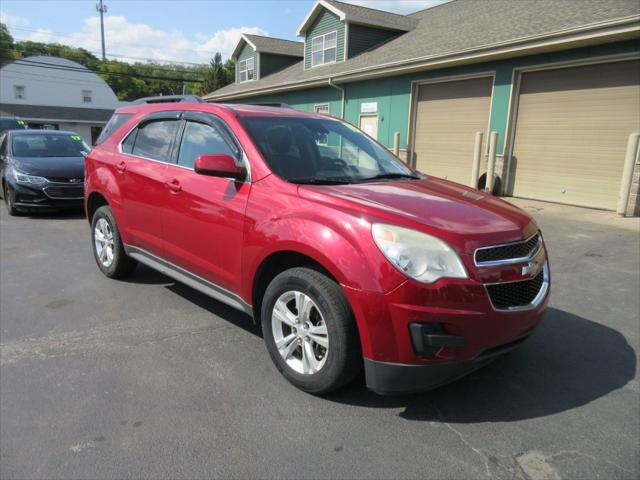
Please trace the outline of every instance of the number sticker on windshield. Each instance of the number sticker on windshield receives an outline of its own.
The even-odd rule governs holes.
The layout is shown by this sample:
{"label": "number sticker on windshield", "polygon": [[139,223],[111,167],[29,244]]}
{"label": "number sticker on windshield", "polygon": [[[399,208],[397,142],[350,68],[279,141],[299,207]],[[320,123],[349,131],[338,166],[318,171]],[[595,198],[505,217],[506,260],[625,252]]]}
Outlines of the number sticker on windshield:
{"label": "number sticker on windshield", "polygon": [[81,136],[77,135],[73,135],[69,137],[73,140],[80,141],[82,140]]}

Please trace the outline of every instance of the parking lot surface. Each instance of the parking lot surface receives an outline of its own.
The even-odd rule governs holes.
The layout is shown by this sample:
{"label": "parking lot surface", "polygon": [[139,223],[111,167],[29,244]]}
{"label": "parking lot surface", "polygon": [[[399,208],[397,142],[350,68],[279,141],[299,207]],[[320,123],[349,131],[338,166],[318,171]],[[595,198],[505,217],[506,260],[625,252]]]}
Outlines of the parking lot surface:
{"label": "parking lot surface", "polygon": [[0,218],[0,476],[4,478],[285,478],[639,478],[640,390],[637,367],[640,344],[640,243],[638,219],[618,219],[611,213],[513,199],[534,216],[544,231],[552,264],[552,298],[548,314],[538,331],[519,349],[466,378],[427,394],[383,398],[365,390],[363,380],[323,399],[296,390],[273,368],[259,331],[246,316],[142,266],[126,281],[112,281],[101,275],[91,255],[89,226],[79,213],[8,217],[3,206]]}

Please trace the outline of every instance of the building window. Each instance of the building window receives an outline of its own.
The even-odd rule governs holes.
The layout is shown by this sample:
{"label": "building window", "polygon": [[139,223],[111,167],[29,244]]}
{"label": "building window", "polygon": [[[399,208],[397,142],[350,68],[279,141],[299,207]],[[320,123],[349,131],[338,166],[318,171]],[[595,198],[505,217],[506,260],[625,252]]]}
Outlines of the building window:
{"label": "building window", "polygon": [[26,87],[23,85],[14,85],[14,98],[19,100],[23,100],[26,99]]}
{"label": "building window", "polygon": [[315,105],[314,106],[314,112],[317,113],[325,115],[330,115],[329,104],[317,104]]}
{"label": "building window", "polygon": [[336,62],[337,42],[337,31],[332,32],[312,38],[312,60],[311,65],[316,66]]}
{"label": "building window", "polygon": [[240,83],[241,82],[249,81],[254,79],[254,58],[253,57],[240,61],[239,72]]}
{"label": "building window", "polygon": [[92,91],[90,90],[82,90],[82,99],[83,103],[92,103]]}

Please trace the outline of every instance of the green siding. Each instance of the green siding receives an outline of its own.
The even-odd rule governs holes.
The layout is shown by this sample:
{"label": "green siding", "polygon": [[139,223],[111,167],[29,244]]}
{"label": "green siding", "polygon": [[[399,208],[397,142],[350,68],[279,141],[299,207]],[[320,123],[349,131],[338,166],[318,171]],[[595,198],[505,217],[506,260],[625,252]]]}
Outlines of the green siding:
{"label": "green siding", "polygon": [[329,104],[330,114],[334,116],[340,116],[341,106],[341,92],[331,87],[317,88],[264,96],[250,97],[244,100],[238,100],[233,103],[241,103],[245,102],[252,103],[284,103],[296,109],[304,111],[313,112],[315,104]]}
{"label": "green siding", "polygon": [[259,53],[260,61],[260,78],[263,78],[270,74],[282,69],[290,65],[299,61],[300,59],[296,57]]}
{"label": "green siding", "polygon": [[399,32],[368,27],[353,24],[349,24],[347,54],[348,58],[350,58],[390,39],[398,36]]}
{"label": "green siding", "polygon": [[258,71],[257,71],[259,67],[257,61],[257,56],[255,52],[250,45],[246,44],[242,49],[236,60],[236,83],[240,82],[239,81],[240,61],[249,58],[254,57],[254,68],[256,69],[254,75],[256,79],[259,78]]}
{"label": "green siding", "polygon": [[307,30],[305,38],[305,59],[304,68],[311,68],[311,62],[312,40],[313,37],[334,31],[337,31],[337,41],[336,62],[344,61],[345,24],[335,14],[325,9],[317,18],[310,28]]}
{"label": "green siding", "polygon": [[[578,60],[628,53],[640,54],[640,43],[628,41],[551,53],[422,72],[398,76],[345,84],[340,85],[345,88],[345,120],[357,126],[362,102],[378,102],[377,112],[379,116],[378,140],[388,147],[392,147],[394,131],[401,132],[400,148],[405,149],[407,145],[411,91],[412,82],[459,75],[469,75],[484,72],[495,72],[495,76],[490,121],[490,130],[499,133],[498,154],[504,154],[505,138],[514,69],[533,65]],[[313,104],[330,103],[331,115],[340,116],[341,93],[335,89],[326,87],[259,97],[263,102],[282,102],[305,111],[313,111]],[[248,101],[255,102],[255,97],[250,97]]]}

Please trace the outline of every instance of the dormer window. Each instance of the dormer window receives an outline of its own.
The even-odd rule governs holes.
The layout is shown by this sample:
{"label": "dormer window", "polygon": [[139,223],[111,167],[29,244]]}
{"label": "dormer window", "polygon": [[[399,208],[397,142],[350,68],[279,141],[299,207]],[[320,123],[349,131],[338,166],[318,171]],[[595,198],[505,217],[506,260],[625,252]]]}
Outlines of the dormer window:
{"label": "dormer window", "polygon": [[254,58],[249,58],[240,61],[239,72],[239,78],[241,82],[249,81],[254,79]]}
{"label": "dormer window", "polygon": [[326,34],[317,36],[312,38],[312,67],[336,62],[337,42],[337,30]]}

